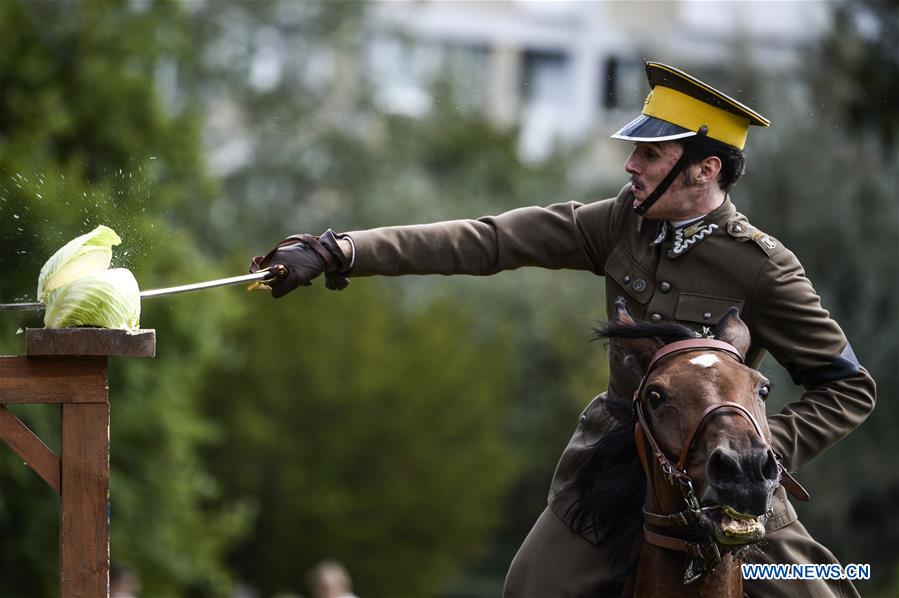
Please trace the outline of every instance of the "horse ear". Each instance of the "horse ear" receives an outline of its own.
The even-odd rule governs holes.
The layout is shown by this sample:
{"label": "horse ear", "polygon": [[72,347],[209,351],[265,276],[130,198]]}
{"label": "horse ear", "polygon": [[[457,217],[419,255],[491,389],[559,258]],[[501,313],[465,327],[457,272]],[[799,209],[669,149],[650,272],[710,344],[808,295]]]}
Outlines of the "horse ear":
{"label": "horse ear", "polygon": [[731,307],[719,321],[717,325],[716,339],[726,342],[732,345],[745,357],[750,345],[750,334],[748,328],[739,316],[739,310],[735,307]]}
{"label": "horse ear", "polygon": [[[623,372],[627,372],[633,378],[632,382],[636,385],[642,377],[648,366],[652,357],[664,343],[660,339],[648,337],[632,337],[622,336],[613,339],[610,344],[611,352],[611,358],[619,362]],[[625,300],[619,297],[614,305],[611,321],[613,327],[635,327],[639,325],[627,310]]]}
{"label": "horse ear", "polygon": [[614,304],[613,315],[613,319],[616,324],[623,325],[632,326],[636,324],[636,322],[626,309],[626,300],[622,297],[618,297]]}

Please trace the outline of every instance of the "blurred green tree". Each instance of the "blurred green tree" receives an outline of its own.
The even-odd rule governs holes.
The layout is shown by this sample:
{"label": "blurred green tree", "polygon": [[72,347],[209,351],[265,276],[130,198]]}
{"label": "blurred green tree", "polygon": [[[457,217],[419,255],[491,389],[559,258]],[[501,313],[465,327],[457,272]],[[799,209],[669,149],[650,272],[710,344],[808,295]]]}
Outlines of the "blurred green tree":
{"label": "blurred green tree", "polygon": [[[826,307],[843,328],[860,360],[877,381],[879,397],[891,397],[899,386],[896,356],[899,351],[899,319],[891,297],[899,282],[896,258],[899,235],[899,153],[896,102],[899,62],[895,41],[899,25],[899,1],[832,2],[832,28],[800,52],[798,68],[774,75],[760,64],[754,64],[744,40],[736,39],[726,68],[716,67],[708,80],[729,81],[721,87],[740,89],[740,98],[772,118],[771,128],[752,132],[747,149],[747,172],[732,193],[736,205],[754,224],[780,240],[797,254]],[[862,595],[895,596],[899,590],[899,520],[892,505],[899,501],[899,468],[883,468],[882,456],[899,451],[899,440],[894,432],[899,415],[895,401],[881,399],[869,420],[860,429],[801,469],[800,478],[810,490],[814,500],[796,507],[806,527],[845,563],[871,563],[873,580],[858,584]],[[783,369],[769,358],[761,368],[776,384],[768,409],[775,411],[802,394]]]}
{"label": "blurred green tree", "polygon": [[[208,204],[215,186],[205,177],[199,142],[201,122],[189,107],[164,106],[157,92],[166,68],[187,50],[183,14],[177,3],[81,2],[28,2],[13,0],[0,4],[0,295],[4,301],[33,298],[39,266],[65,241],[102,223],[116,229],[125,241],[116,249],[115,264],[132,268],[144,286],[215,274],[180,221]],[[246,525],[246,511],[230,501],[211,509],[210,500],[218,497],[217,486],[197,457],[197,447],[209,438],[214,428],[198,418],[193,392],[209,361],[219,353],[216,335],[228,312],[226,300],[210,299],[201,311],[188,304],[144,304],[143,321],[160,328],[159,357],[153,361],[114,360],[110,370],[112,411],[111,542],[113,559],[138,570],[146,595],[176,595],[189,586],[223,594],[231,581],[222,564],[222,554]],[[4,446],[0,450],[0,594],[7,596],[57,596],[57,498]],[[23,353],[15,333],[18,326],[42,326],[40,315],[0,313],[0,354]],[[53,407],[18,408],[17,412],[58,449],[58,423]]]}
{"label": "blurred green tree", "polygon": [[[882,454],[899,449],[894,430],[899,417],[899,408],[887,398],[899,385],[895,357],[899,352],[899,317],[892,305],[892,294],[899,285],[896,254],[899,213],[895,191],[899,182],[899,165],[891,155],[884,153],[877,132],[858,132],[848,140],[839,129],[817,126],[816,122],[782,122],[778,144],[754,155],[749,168],[766,176],[748,176],[734,195],[756,225],[786,243],[800,258],[823,303],[840,323],[859,359],[877,381],[880,400],[871,418],[857,431],[801,469],[800,477],[815,498],[808,504],[796,505],[804,524],[844,562],[871,562],[875,576],[871,586],[884,588],[899,563],[899,519],[891,506],[899,499],[899,470],[883,467]],[[781,369],[770,360],[763,365],[766,374],[776,375],[776,396],[768,407],[777,410],[787,401],[798,399],[799,391]],[[810,150],[808,139],[815,139],[815,146],[828,151]],[[898,533],[882,533],[890,528]]]}
{"label": "blurred green tree", "polygon": [[[357,280],[341,295],[302,290],[272,307],[266,300],[254,311],[252,322],[230,346],[236,370],[255,381],[258,364],[271,379],[259,390],[225,394],[224,389],[254,387],[226,373],[212,377],[204,398],[211,417],[255,408],[252,400],[239,408],[227,406],[265,391],[265,405],[253,417],[224,416],[221,448],[210,453],[210,462],[230,493],[255,498],[260,518],[232,561],[243,578],[267,590],[296,589],[304,569],[322,557],[347,558],[362,595],[436,595],[448,586],[466,584],[458,576],[484,577],[495,595],[514,552],[543,506],[552,470],[583,405],[602,388],[605,372],[600,346],[587,343],[591,324],[602,314],[596,278],[588,274],[523,271],[485,279],[428,277],[393,281]],[[213,134],[213,162],[220,165],[224,193],[212,208],[207,237],[229,255],[243,245],[261,253],[286,234],[299,231],[344,230],[496,213],[526,204],[547,204],[586,196],[566,183],[566,154],[539,165],[522,164],[517,155],[517,130],[495,130],[481,115],[456,101],[451,81],[433,80],[434,110],[422,119],[383,114],[367,92],[370,83],[359,46],[367,37],[360,5],[335,17],[329,4],[230,3],[195,11],[196,38],[215,51],[210,62],[194,65],[190,85],[203,95],[222,138]],[[339,428],[342,440],[369,449],[353,454],[361,470],[384,471],[386,461],[410,459],[391,448],[398,439],[423,448],[431,464],[418,484],[397,485],[389,494],[402,509],[395,511],[377,493],[354,493],[333,513],[315,505],[361,484],[353,470],[327,456],[335,431],[320,421],[297,436],[285,428],[332,401],[348,414]],[[424,411],[428,401],[412,399],[410,387],[431,395],[432,409],[448,409],[445,397],[471,387],[461,400],[448,401],[463,412],[415,425],[409,416],[401,428],[367,430],[357,422],[371,422],[367,404],[380,397],[359,392],[352,401],[333,395],[341,385],[367,387],[370,377],[409,403],[408,412]],[[484,427],[472,427],[470,440],[444,453],[432,452],[423,437],[453,430],[469,409],[491,414],[492,438]],[[349,314],[363,322],[387,320],[370,341],[384,357],[347,359],[353,367],[341,369],[341,357],[357,356],[359,340],[346,323]],[[312,348],[329,354],[327,368],[341,383],[296,395],[295,382],[324,357],[309,356]],[[325,455],[292,466],[272,466],[265,477],[258,469],[276,440],[283,454],[306,454],[318,446]],[[460,363],[444,358],[439,321],[434,303],[458,324],[452,350],[467,353]],[[364,511],[381,520],[371,524],[378,535],[356,545],[352,521],[340,514]],[[449,486],[443,470],[452,471],[468,496],[463,500],[450,491],[434,497],[423,488]],[[278,76],[263,85],[252,76],[258,60],[279,64]],[[252,149],[242,159],[215,161],[228,145]],[[256,474],[234,475],[234,454],[254,455],[246,466]],[[309,72],[318,61],[342,66],[326,75]],[[245,421],[257,421],[272,437],[247,433]],[[404,380],[405,362],[416,364],[416,385]],[[443,542],[432,535],[434,520],[445,522]],[[386,446],[369,446],[364,440],[377,431]],[[417,574],[404,565],[417,545]],[[323,476],[328,466],[334,470],[313,489],[307,476]],[[459,465],[475,459],[483,466],[468,473]],[[246,252],[234,254],[235,267],[244,263]]]}
{"label": "blurred green tree", "polygon": [[479,553],[502,517],[500,500],[518,466],[503,435],[504,417],[513,398],[507,390],[509,372],[508,335],[479,338],[467,309],[443,300],[431,302],[415,315],[403,316],[389,293],[375,285],[359,285],[350,294],[311,290],[272,305],[268,296],[250,302],[264,317],[248,317],[223,340],[234,349],[206,381],[209,415],[223,424],[222,446],[209,457],[230,495],[254,497],[259,513],[253,533],[234,556],[239,570],[266,594],[301,588],[305,572],[320,559],[333,556],[348,564],[360,593],[376,596],[433,595],[470,555]]}
{"label": "blurred green tree", "polygon": [[[899,233],[899,150],[895,99],[899,70],[895,41],[899,20],[899,3],[892,0],[835,3],[833,28],[809,50],[796,77],[762,78],[762,88],[772,111],[773,129],[756,136],[750,149],[747,175],[734,192],[737,204],[760,228],[782,240],[798,255],[824,303],[843,328],[861,362],[877,380],[880,402],[863,427],[803,468],[799,475],[814,497],[810,503],[797,505],[801,518],[813,534],[845,562],[872,564],[873,579],[859,586],[863,595],[895,595],[899,588],[899,520],[893,507],[899,499],[899,468],[884,466],[883,455],[899,452],[899,441],[894,431],[899,418],[897,404],[889,399],[899,386],[896,356],[899,352],[899,320],[892,296],[899,283],[899,269],[896,262]],[[779,381],[771,409],[798,398],[799,391],[775,363],[762,366]]]}
{"label": "blurred green tree", "polygon": [[[227,293],[178,297],[144,304],[143,322],[159,329],[158,357],[151,361],[114,361],[112,372],[112,557],[137,569],[147,595],[223,594],[231,582],[222,555],[246,526],[252,511],[258,518],[231,558],[235,574],[263,588],[296,586],[304,567],[325,555],[346,558],[364,590],[437,593],[492,543],[500,556],[491,575],[501,581],[505,566],[542,504],[551,469],[582,404],[603,384],[598,348],[585,343],[597,306],[582,307],[583,294],[597,295],[592,277],[571,272],[561,285],[544,272],[522,272],[486,280],[385,282],[357,281],[345,295],[311,293],[273,306],[265,296],[241,302]],[[521,204],[569,199],[561,159],[544,166],[527,166],[516,159],[514,131],[497,131],[448,102],[429,119],[386,118],[364,102],[334,108],[348,97],[303,78],[303,68],[271,89],[252,84],[254,57],[274,35],[296,45],[292,58],[316,52],[350,61],[361,4],[257,2],[193,5],[186,14],[178,3],[8,3],[1,8],[0,181],[2,300],[29,299],[42,261],[68,239],[103,222],[120,232],[126,242],[116,252],[116,264],[132,268],[145,288],[218,275],[246,267],[246,257],[294,229],[347,228],[502,211]],[[40,482],[6,450],[0,452],[0,528],[4,550],[0,594],[36,596],[55,594],[55,503]],[[223,177],[224,194],[216,201],[199,152],[200,105],[207,121],[234,110],[252,142],[249,162]],[[13,331],[21,325],[40,326],[40,318],[0,313],[0,351],[21,353]],[[18,409],[18,413],[54,445],[54,416],[47,410]],[[309,378],[311,390],[296,396],[295,373]],[[559,306],[551,313],[540,308],[547,300]],[[351,322],[369,338],[351,336]],[[203,463],[197,449],[212,444]]]}
{"label": "blurred green tree", "polygon": [[828,108],[838,115],[853,134],[861,129],[873,133],[886,145],[894,149],[899,138],[899,112],[896,108],[896,99],[899,95],[899,52],[895,41],[899,36],[899,0],[861,0],[853,2],[834,3],[833,28],[815,49],[816,55],[812,61],[816,67],[811,72],[814,94],[828,98]]}

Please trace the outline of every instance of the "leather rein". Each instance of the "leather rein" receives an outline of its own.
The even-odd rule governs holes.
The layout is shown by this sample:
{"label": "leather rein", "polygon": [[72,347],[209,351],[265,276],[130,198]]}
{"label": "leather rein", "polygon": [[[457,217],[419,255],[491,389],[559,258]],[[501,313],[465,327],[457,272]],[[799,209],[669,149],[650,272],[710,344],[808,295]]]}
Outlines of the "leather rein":
{"label": "leather rein", "polygon": [[[714,569],[721,561],[721,553],[717,541],[699,525],[703,510],[695,493],[693,481],[686,471],[686,464],[695,439],[708,421],[715,415],[723,411],[731,412],[742,417],[751,423],[758,437],[765,440],[758,422],[746,408],[734,402],[723,402],[708,406],[690,432],[674,463],[660,447],[647,422],[641,397],[650,374],[654,368],[671,356],[689,351],[703,350],[724,353],[739,363],[744,363],[741,353],[729,343],[714,339],[698,338],[674,342],[664,346],[654,354],[633,398],[634,409],[636,413],[635,444],[649,485],[653,478],[647,451],[647,442],[652,452],[653,464],[668,483],[680,492],[686,508],[673,514],[654,513],[643,508],[645,542],[655,546],[685,553],[691,557],[683,579],[684,585],[692,583]],[[782,466],[778,457],[777,461],[781,476],[781,484],[800,500],[808,500],[808,494]],[[681,535],[702,539],[691,540],[668,533],[658,533],[650,530],[649,526],[681,531]]]}

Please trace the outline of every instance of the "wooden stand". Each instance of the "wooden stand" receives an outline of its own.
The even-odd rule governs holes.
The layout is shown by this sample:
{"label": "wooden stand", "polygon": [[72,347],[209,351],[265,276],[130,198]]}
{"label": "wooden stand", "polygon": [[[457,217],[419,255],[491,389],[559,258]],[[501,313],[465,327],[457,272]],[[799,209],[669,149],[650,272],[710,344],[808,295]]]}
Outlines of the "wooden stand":
{"label": "wooden stand", "polygon": [[[108,356],[155,356],[155,330],[125,331],[83,328],[79,329],[26,329],[26,356],[0,357],[0,438],[60,495],[60,595],[64,598],[109,596],[109,410],[107,376]],[[31,404],[54,403],[60,405],[61,417],[60,457],[54,453],[5,406],[11,404]]]}

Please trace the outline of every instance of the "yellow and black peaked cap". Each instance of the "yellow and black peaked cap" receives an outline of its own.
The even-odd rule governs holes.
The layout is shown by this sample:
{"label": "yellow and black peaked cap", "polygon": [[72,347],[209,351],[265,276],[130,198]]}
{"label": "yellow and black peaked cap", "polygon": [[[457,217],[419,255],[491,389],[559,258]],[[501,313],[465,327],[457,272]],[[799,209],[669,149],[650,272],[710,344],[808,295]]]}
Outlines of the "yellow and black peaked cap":
{"label": "yellow and black peaked cap", "polygon": [[611,138],[635,141],[664,141],[696,136],[704,126],[708,137],[743,150],[750,125],[768,126],[770,121],[755,111],[703,82],[676,68],[656,62],[646,61],[645,66],[651,91],[647,97],[641,115],[613,134]]}

